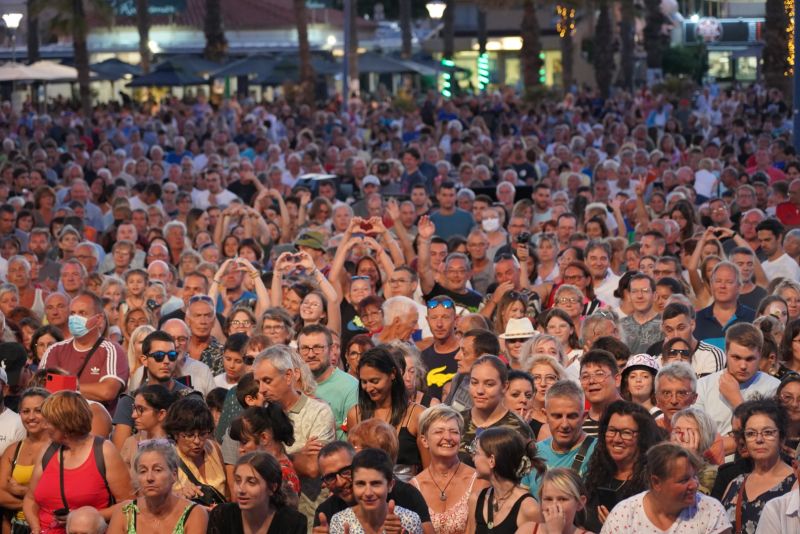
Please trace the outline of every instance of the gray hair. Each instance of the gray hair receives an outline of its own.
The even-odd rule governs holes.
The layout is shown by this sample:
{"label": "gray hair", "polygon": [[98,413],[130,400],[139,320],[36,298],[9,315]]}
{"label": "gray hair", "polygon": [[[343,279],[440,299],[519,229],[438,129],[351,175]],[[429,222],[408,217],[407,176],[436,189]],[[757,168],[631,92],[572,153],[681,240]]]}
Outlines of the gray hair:
{"label": "gray hair", "polygon": [[471,189],[465,188],[463,188],[458,191],[457,196],[456,194],[457,199],[465,198],[465,197],[469,199],[470,201],[474,201],[476,195],[475,194]]}
{"label": "gray hair", "polygon": [[274,345],[269,347],[262,352],[254,359],[253,368],[266,361],[275,367],[279,372],[284,373],[295,369],[295,361],[293,353],[293,349],[285,345]]}
{"label": "gray hair", "polygon": [[32,267],[31,267],[30,263],[27,258],[21,255],[16,255],[11,257],[8,261],[9,268],[12,263],[18,263],[22,264],[26,272],[26,274],[30,275]]}
{"label": "gray hair", "polygon": [[742,282],[741,278],[741,274],[738,266],[731,262],[727,261],[722,261],[715,265],[711,273],[710,280],[713,282],[719,270],[724,269],[729,269],[734,273],[736,284],[740,286]]}
{"label": "gray hair", "polygon": [[19,299],[19,292],[18,287],[14,285],[9,283],[4,283],[0,285],[0,297],[7,293],[12,293],[16,295],[17,299]]}
{"label": "gray hair", "polygon": [[401,318],[413,313],[418,313],[417,305],[416,302],[409,298],[404,296],[395,296],[388,299],[383,303],[382,308],[384,316],[384,325],[389,325],[393,322],[395,318]]}
{"label": "gray hair", "polygon": [[439,404],[428,408],[423,411],[419,418],[418,425],[420,435],[425,435],[433,423],[437,421],[443,420],[447,421],[452,420],[456,420],[460,433],[463,433],[464,421],[463,416],[456,410],[450,406],[445,404]]}
{"label": "gray hair", "polygon": [[132,462],[132,468],[134,475],[132,478],[135,484],[136,479],[135,474],[138,469],[140,460],[143,455],[147,453],[154,452],[161,454],[170,470],[176,474],[179,467],[179,461],[175,446],[168,439],[151,439],[140,442],[137,449]]}
{"label": "gray hair", "polygon": [[99,262],[100,258],[99,252],[95,244],[89,241],[82,241],[76,246],[76,250],[81,247],[87,247],[90,249],[91,253],[95,260]]}
{"label": "gray hair", "polygon": [[585,398],[585,394],[582,387],[577,384],[572,380],[562,378],[551,386],[550,387],[545,395],[545,406],[554,398],[565,398],[576,401],[577,401],[582,412],[584,410]]}
{"label": "gray hair", "polygon": [[783,291],[787,289],[795,290],[800,296],[800,283],[793,280],[785,279],[776,285],[773,291],[772,295],[779,295]]}
{"label": "gray hair", "polygon": [[689,381],[691,384],[691,391],[696,393],[697,385],[697,375],[688,363],[680,361],[676,361],[671,363],[670,363],[660,369],[656,376],[655,383],[655,390],[657,394],[660,389],[660,378],[666,378],[682,381]]}
{"label": "gray hair", "polygon": [[558,362],[562,364],[566,356],[562,345],[559,339],[552,335],[548,334],[539,334],[525,341],[520,350],[520,354],[523,361],[525,363],[525,358],[544,354],[536,350],[539,344],[545,341],[552,341],[555,345],[556,349],[558,352]]}
{"label": "gray hair", "polygon": [[671,420],[671,425],[674,428],[678,419],[682,417],[692,418],[698,425],[700,436],[698,444],[698,449],[702,454],[709,449],[714,442],[716,434],[716,425],[702,409],[696,406],[690,406],[681,410],[674,414]]}
{"label": "gray hair", "polygon": [[557,299],[561,293],[571,292],[575,295],[578,295],[581,300],[584,295],[583,293],[577,286],[569,284],[563,284],[558,287],[555,293],[555,298]]}
{"label": "gray hair", "polygon": [[169,222],[165,225],[163,230],[163,234],[166,235],[174,228],[179,228],[183,236],[186,237],[187,235],[187,230],[186,226],[182,221],[174,220]]}
{"label": "gray hair", "polygon": [[532,368],[537,365],[546,365],[550,366],[558,377],[559,381],[567,377],[565,368],[552,356],[545,354],[534,354],[524,358],[521,364],[523,370],[530,373]]}
{"label": "gray hair", "polygon": [[471,262],[468,256],[465,254],[457,252],[453,252],[448,255],[445,260],[445,268],[447,268],[453,261],[458,260],[462,260],[465,262],[467,270],[471,270]]}
{"label": "gray hair", "polygon": [[70,532],[70,524],[78,518],[85,516],[95,522],[90,531],[93,534],[103,534],[107,531],[108,525],[98,510],[90,506],[84,506],[77,509],[70,511],[66,520],[66,532]]}

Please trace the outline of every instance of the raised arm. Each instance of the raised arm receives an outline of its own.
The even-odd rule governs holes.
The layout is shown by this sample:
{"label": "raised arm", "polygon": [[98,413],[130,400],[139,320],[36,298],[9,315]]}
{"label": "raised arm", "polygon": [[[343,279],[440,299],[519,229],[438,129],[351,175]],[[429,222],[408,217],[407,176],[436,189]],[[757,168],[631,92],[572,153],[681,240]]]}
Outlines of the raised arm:
{"label": "raised arm", "polygon": [[392,197],[386,204],[386,209],[388,214],[395,222],[394,229],[405,259],[404,263],[395,260],[396,265],[404,264],[411,265],[416,256],[413,247],[412,239],[400,221],[400,210],[397,201]]}
{"label": "raised arm", "polygon": [[273,269],[273,274],[271,288],[271,302],[277,306],[281,306],[283,302],[283,294],[282,279],[289,260],[294,255],[289,252],[283,252],[276,260]]}
{"label": "raised arm", "polygon": [[255,313],[256,317],[260,317],[265,310],[272,306],[269,293],[261,278],[261,274],[249,260],[239,257],[237,261],[240,267],[253,282],[255,291],[257,298]]}
{"label": "raised arm", "polygon": [[636,195],[636,203],[637,223],[644,223],[649,222],[650,218],[645,202],[646,183],[642,180],[636,187],[635,191]]}
{"label": "raised arm", "polygon": [[280,234],[279,243],[288,243],[293,241],[293,234],[291,221],[291,217],[285,202],[279,190],[275,189],[268,189],[265,194],[265,197],[274,199],[278,203],[280,214]]}
{"label": "raised arm", "polygon": [[300,252],[301,260],[300,264],[315,282],[325,297],[327,304],[327,327],[338,334],[341,334],[341,311],[340,307],[341,301],[341,297],[329,280],[317,269],[312,257],[307,252]]}
{"label": "raised arm", "polygon": [[622,202],[616,197],[610,204],[616,222],[618,227],[617,230],[617,236],[627,238],[627,228],[621,210],[621,206]]}
{"label": "raised arm", "polygon": [[418,253],[417,270],[423,295],[430,293],[435,285],[435,276],[431,264],[431,255],[430,251],[431,243],[431,239],[435,233],[436,229],[434,224],[427,215],[421,217],[418,223]]}
{"label": "raised arm", "polygon": [[307,220],[307,215],[308,205],[311,200],[311,193],[307,191],[302,191],[299,193],[300,207],[299,205],[298,219],[296,227],[299,228],[303,227]]}
{"label": "raised arm", "polygon": [[225,291],[224,288],[220,289],[223,281],[223,278],[232,266],[233,259],[226,259],[221,265],[213,277],[209,290],[209,297],[214,301],[215,309],[218,304],[218,300],[222,298],[224,303],[223,316],[227,316],[230,311],[231,302],[224,295]]}
{"label": "raised arm", "polygon": [[338,248],[331,265],[331,269],[328,275],[328,279],[343,293],[344,288],[340,288],[340,278],[344,268],[344,264],[351,249],[356,243],[351,239],[354,232],[364,220],[359,217],[353,217],[348,227],[343,234]]}
{"label": "raised arm", "polygon": [[690,282],[697,298],[699,299],[707,294],[707,290],[699,272],[699,267],[701,262],[700,258],[702,253],[702,250],[706,242],[713,237],[717,228],[709,227],[704,231],[695,248],[687,266]]}

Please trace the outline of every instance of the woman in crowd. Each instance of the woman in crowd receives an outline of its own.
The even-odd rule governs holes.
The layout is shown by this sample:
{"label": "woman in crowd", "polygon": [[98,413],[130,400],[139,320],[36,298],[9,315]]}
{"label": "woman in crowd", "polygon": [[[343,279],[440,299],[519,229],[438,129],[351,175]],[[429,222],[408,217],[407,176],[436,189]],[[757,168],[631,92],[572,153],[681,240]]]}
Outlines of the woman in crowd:
{"label": "woman in crowd", "polygon": [[788,423],[786,427],[786,437],[784,445],[784,451],[788,454],[790,458],[797,458],[800,453],[800,375],[792,373],[783,378],[776,392],[775,398],[779,401],[786,411]]}
{"label": "woman in crowd", "polygon": [[430,457],[430,465],[410,481],[419,489],[425,499],[436,534],[460,534],[465,531],[469,510],[468,501],[474,491],[485,487],[485,482],[477,480],[477,472],[472,468],[462,463],[458,456],[458,447],[463,429],[463,419],[459,413],[447,405],[438,405],[424,411],[420,419],[420,430],[423,445],[427,450]]}
{"label": "woman in crowd", "polygon": [[130,375],[132,376],[138,368],[143,365],[145,358],[142,351],[142,345],[145,338],[156,329],[152,324],[143,324],[135,328],[130,334],[126,350]]}
{"label": "woman in crowd", "polygon": [[759,516],[768,501],[789,492],[796,481],[792,468],[784,462],[781,456],[782,448],[785,442],[788,422],[785,409],[776,400],[761,400],[750,403],[742,418],[742,432],[749,455],[754,465],[753,471],[747,475],[740,475],[730,483],[721,501],[726,510],[728,518],[734,525],[734,534],[755,534]]}
{"label": "woman in crowd", "polygon": [[[130,475],[118,452],[111,442],[91,435],[92,413],[87,402],[79,393],[71,391],[61,391],[48,397],[40,407],[52,443],[40,461],[35,464],[29,486],[23,502],[23,510],[32,532],[55,534],[65,534],[66,511],[86,506],[97,508],[106,520],[110,519],[113,503],[129,498],[132,493]],[[100,472],[97,456],[102,454],[106,473]]]}
{"label": "woman in crowd", "polygon": [[517,319],[510,319],[507,324],[505,331],[498,336],[501,347],[501,353],[512,369],[522,369],[521,357],[523,356],[522,348],[527,341],[536,335],[536,331],[530,319],[524,317]]}
{"label": "woman in crowd", "polygon": [[45,312],[44,302],[49,294],[47,290],[37,287],[31,275],[31,266],[27,259],[23,256],[13,256],[8,261],[7,279],[9,283],[14,285],[18,289],[19,301],[19,305],[30,310],[41,320]]}
{"label": "woman in crowd", "polygon": [[566,352],[566,361],[571,361],[582,356],[582,350],[577,329],[576,324],[566,311],[558,308],[554,308],[549,311],[543,320],[542,326],[546,333],[557,338]]}
{"label": "woman in crowd", "polygon": [[174,403],[169,410],[163,426],[170,438],[175,441],[179,459],[179,474],[175,488],[183,496],[205,506],[217,505],[226,501],[228,492],[221,451],[218,444],[212,439],[213,423],[213,416],[205,403],[200,399],[188,395]]}
{"label": "woman in crowd", "polygon": [[537,442],[551,436],[544,409],[545,403],[545,396],[550,387],[559,380],[567,378],[566,370],[552,357],[542,354],[536,354],[526,361],[526,368],[532,378],[534,389],[534,393],[527,418],[525,418],[533,432]]}
{"label": "woman in crowd", "polygon": [[638,354],[630,357],[622,373],[620,393],[624,399],[642,405],[654,418],[658,418],[663,412],[656,406],[655,397],[655,377],[660,367],[656,359],[646,354]]}
{"label": "woman in crowd", "polygon": [[387,497],[393,486],[392,461],[385,451],[378,449],[366,449],[356,453],[353,459],[352,470],[354,505],[334,515],[330,524],[330,534],[364,534],[368,532],[383,532],[388,514],[398,515],[403,531],[409,534],[423,534],[419,514],[388,502]]}
{"label": "woman in crowd", "polygon": [[558,278],[559,274],[559,269],[556,256],[559,250],[559,244],[556,235],[551,233],[544,233],[539,236],[537,251],[537,255],[539,262],[537,268],[537,276],[534,283],[537,285],[547,282],[552,282]]}
{"label": "woman in crowd", "polygon": [[208,534],[248,534],[253,533],[276,534],[303,534],[307,532],[307,520],[302,514],[287,505],[287,497],[282,488],[282,470],[277,460],[268,453],[259,451],[245,454],[236,461],[234,472],[234,495],[236,502],[223,504],[214,508],[209,517]]}
{"label": "woman in crowd", "polygon": [[389,342],[390,350],[396,358],[403,371],[403,379],[410,402],[419,404],[425,408],[439,404],[440,400],[430,395],[427,391],[427,385],[425,379],[428,371],[421,359],[419,351],[412,345],[397,341]]}
{"label": "woman in crowd", "polygon": [[509,371],[508,380],[508,387],[505,393],[505,403],[510,409],[524,420],[528,419],[530,412],[530,406],[534,392],[534,384],[532,376],[525,371],[513,369]]}
{"label": "woman in crowd", "polygon": [[505,403],[505,393],[508,383],[508,368],[498,357],[486,355],[481,357],[474,363],[470,372],[469,392],[473,402],[472,408],[461,413],[465,421],[464,430],[459,448],[459,453],[461,460],[469,465],[473,465],[470,449],[478,433],[492,427],[508,427],[517,432],[526,439],[535,439],[532,431],[526,422],[508,408]]}
{"label": "woman in crowd", "polygon": [[659,443],[646,452],[647,477],[649,489],[628,498],[618,504],[609,515],[602,529],[602,533],[631,532],[646,534],[668,532],[690,532],[694,534],[731,534],[731,524],[719,502],[698,492],[697,473],[701,464],[696,455],[688,449],[672,443]]}
{"label": "woman in crowd", "polygon": [[257,330],[268,337],[272,344],[288,344],[294,337],[293,319],[282,307],[273,307],[268,309],[262,314],[260,323]]}
{"label": "woman in crowd", "polygon": [[800,319],[795,319],[790,321],[784,333],[781,344],[780,351],[780,361],[778,373],[784,375],[789,371],[800,372]]}
{"label": "woman in crowd", "polygon": [[25,495],[35,467],[36,461],[49,443],[49,438],[45,421],[41,412],[41,407],[45,400],[50,394],[46,390],[38,388],[32,388],[24,391],[20,399],[19,412],[26,435],[24,439],[18,442],[9,444],[0,460],[0,507],[14,513],[11,522],[14,529],[27,527],[27,523],[22,508]]}
{"label": "woman in crowd", "polygon": [[689,406],[673,415],[671,423],[672,428],[670,437],[671,441],[692,451],[700,460],[700,465],[697,469],[697,476],[699,483],[699,490],[704,494],[709,494],[716,478],[717,465],[724,461],[724,449],[721,439],[716,441],[716,429],[713,422],[705,412],[694,406]]}
{"label": "woman in crowd", "polygon": [[356,310],[363,326],[367,331],[370,336],[378,334],[383,328],[383,313],[382,306],[384,302],[383,298],[377,295],[369,295],[358,303]]}
{"label": "woman in crowd", "polygon": [[248,306],[244,305],[236,305],[227,317],[223,329],[227,337],[228,336],[239,333],[251,336],[256,332],[256,316]]}
{"label": "woman in crowd", "polygon": [[541,516],[540,508],[527,489],[520,485],[520,479],[533,468],[541,474],[545,471],[545,463],[537,457],[535,443],[526,439],[510,428],[498,427],[485,429],[476,439],[472,451],[474,464],[479,478],[489,482],[489,487],[471,495],[469,501],[470,514],[466,532],[481,534],[487,533],[514,534],[523,524],[539,520]]}
{"label": "woman in crowd", "polygon": [[779,331],[780,335],[776,333],[773,334],[779,344],[782,339],[782,335],[788,325],[789,318],[788,305],[784,299],[776,295],[766,295],[760,302],[756,311],[756,317],[769,316],[776,318],[781,323],[782,327]]}
{"label": "woman in crowd", "polygon": [[531,356],[546,355],[550,356],[563,365],[565,358],[563,347],[557,337],[547,334],[539,334],[524,344],[521,350],[521,358],[523,362],[523,367],[529,371],[530,364],[529,360]]}
{"label": "woman in crowd", "polygon": [[375,346],[369,335],[359,334],[350,339],[346,347],[344,359],[347,365],[347,372],[358,379],[358,366],[362,355],[367,351]]}
{"label": "woman in crowd", "polygon": [[[266,452],[278,460],[282,474],[282,478],[287,489],[292,492],[295,497],[300,494],[300,482],[291,460],[286,453],[286,448],[294,444],[294,431],[291,421],[281,407],[273,402],[264,407],[249,407],[236,419],[231,424],[230,435],[233,440],[239,442],[239,454],[243,456],[248,453],[256,451]],[[233,486],[229,480],[229,486]]]}
{"label": "woman in crowd", "polygon": [[167,439],[167,434],[163,427],[169,409],[176,399],[175,395],[160,384],[149,384],[139,388],[134,394],[134,400],[132,416],[136,433],[126,439],[120,452],[125,463],[130,466],[137,448],[142,441],[153,439]]}
{"label": "woman in crowd", "polygon": [[576,519],[583,513],[587,500],[587,493],[582,479],[573,470],[565,468],[554,468],[546,471],[543,476],[539,494],[539,499],[542,516],[542,522],[525,523],[517,532],[521,534],[592,534],[587,531],[576,526]]}
{"label": "woman in crowd", "polygon": [[598,532],[609,513],[617,503],[646,489],[647,485],[646,470],[647,464],[646,451],[665,437],[648,412],[641,406],[631,402],[620,400],[609,405],[600,421],[597,446],[590,460],[586,478],[586,484],[589,497],[586,518],[581,526],[593,532]]}
{"label": "woman in crowd", "polygon": [[175,448],[172,443],[162,437],[141,442],[137,448],[132,464],[133,477],[138,496],[135,500],[126,501],[115,507],[108,530],[108,534],[128,534],[156,532],[181,534],[204,533],[208,523],[208,514],[206,509],[175,493],[173,489],[178,477],[179,461]]}
{"label": "woman in crowd", "polygon": [[793,321],[800,318],[800,283],[790,280],[783,280],[776,285],[772,294],[779,296],[787,303],[788,321]]}
{"label": "woman in crowd", "polygon": [[678,336],[664,342],[662,349],[661,362],[662,367],[674,361],[682,361],[691,365],[692,361],[692,351],[688,342]]}
{"label": "woman in crowd", "polygon": [[517,319],[524,318],[526,313],[528,302],[528,298],[525,294],[514,291],[508,291],[502,296],[495,312],[495,316],[493,321],[494,331],[500,333],[505,332],[509,319]]}
{"label": "woman in crowd", "polygon": [[32,336],[29,351],[30,363],[37,366],[45,351],[52,345],[58,342],[63,341],[64,337],[60,330],[50,325],[45,325],[37,329]]}
{"label": "woman in crowd", "polygon": [[[133,337],[134,330],[142,326],[148,326],[152,327],[156,322],[149,311],[144,308],[129,308],[123,317],[123,322],[121,330],[123,334],[123,347],[127,351]],[[142,363],[139,360],[134,369]],[[140,338],[143,340],[146,334]]]}
{"label": "woman in crowd", "polygon": [[398,475],[410,477],[419,472],[427,463],[427,451],[423,449],[419,432],[419,418],[423,410],[423,406],[409,401],[400,366],[385,347],[376,347],[365,352],[361,358],[358,371],[360,383],[358,404],[350,409],[347,415],[347,428],[353,428],[360,422],[374,417],[390,424],[396,429],[400,445],[398,459],[395,471]]}
{"label": "woman in crowd", "polygon": [[591,273],[586,264],[581,260],[568,263],[561,269],[563,283],[575,286],[583,293],[583,309],[581,315],[586,316],[591,315],[596,310],[603,306],[603,303],[595,296]]}

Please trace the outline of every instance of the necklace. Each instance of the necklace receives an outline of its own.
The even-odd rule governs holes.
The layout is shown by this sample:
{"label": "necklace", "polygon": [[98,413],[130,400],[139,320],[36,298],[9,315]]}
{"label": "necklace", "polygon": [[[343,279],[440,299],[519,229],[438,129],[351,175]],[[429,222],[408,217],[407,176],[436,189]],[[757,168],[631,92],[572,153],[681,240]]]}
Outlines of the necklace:
{"label": "necklace", "polygon": [[507,492],[505,496],[501,497],[496,496],[493,488],[492,493],[493,506],[495,513],[499,512],[501,506],[511,495],[516,487],[515,485]]}
{"label": "necklace", "polygon": [[440,492],[440,500],[443,502],[447,500],[446,491],[452,481],[460,469],[461,462],[459,459],[456,469],[451,476],[443,488],[441,488],[434,478],[433,474],[433,470],[430,471],[430,477],[434,484]]}

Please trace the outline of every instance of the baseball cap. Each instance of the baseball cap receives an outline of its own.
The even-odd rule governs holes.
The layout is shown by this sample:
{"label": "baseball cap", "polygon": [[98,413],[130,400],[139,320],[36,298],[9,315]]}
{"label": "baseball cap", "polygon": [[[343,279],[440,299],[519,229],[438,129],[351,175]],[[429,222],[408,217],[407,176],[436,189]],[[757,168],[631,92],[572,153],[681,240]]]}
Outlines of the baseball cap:
{"label": "baseball cap", "polygon": [[362,181],[362,187],[364,187],[368,185],[374,185],[380,187],[381,185],[379,178],[373,175],[366,175]]}
{"label": "baseball cap", "polygon": [[300,236],[295,242],[295,246],[300,247],[302,246],[322,251],[325,251],[325,238],[322,233],[319,232],[309,231]]}

